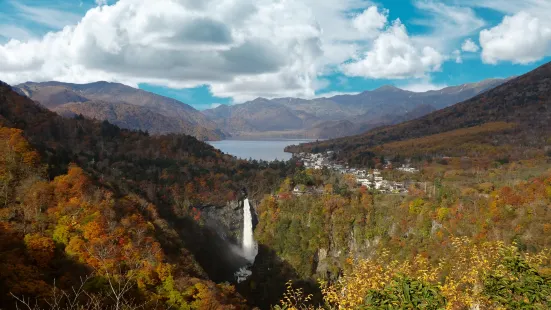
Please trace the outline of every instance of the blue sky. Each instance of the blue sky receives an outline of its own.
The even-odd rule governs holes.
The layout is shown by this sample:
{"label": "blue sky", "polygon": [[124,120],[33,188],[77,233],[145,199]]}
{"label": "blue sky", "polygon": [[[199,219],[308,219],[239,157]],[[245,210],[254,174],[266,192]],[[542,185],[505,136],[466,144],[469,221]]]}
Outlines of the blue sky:
{"label": "blue sky", "polygon": [[345,93],[355,93],[389,84],[416,91],[434,89],[491,78],[521,75],[548,61],[551,54],[551,1],[531,0],[388,0],[384,1],[348,0],[159,0],[80,1],[70,0],[0,0],[0,79],[13,84],[28,81],[58,80],[68,82],[85,83],[100,80],[119,82],[180,100],[199,109],[211,108],[219,104],[234,104],[260,97],[295,97],[310,98]]}

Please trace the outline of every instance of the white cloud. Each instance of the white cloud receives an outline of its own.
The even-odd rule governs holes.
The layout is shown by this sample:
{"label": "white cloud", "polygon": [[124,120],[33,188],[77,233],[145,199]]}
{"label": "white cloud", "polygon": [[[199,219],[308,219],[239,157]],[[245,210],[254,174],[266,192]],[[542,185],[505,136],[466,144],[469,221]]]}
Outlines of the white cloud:
{"label": "white cloud", "polygon": [[511,15],[515,14],[521,11],[524,11],[540,18],[544,18],[548,17],[551,10],[551,1],[543,0],[524,0],[520,1],[502,0],[453,0],[454,2],[465,6],[485,8]]}
{"label": "white cloud", "polygon": [[360,14],[354,17],[353,22],[354,27],[363,33],[369,36],[375,33],[376,34],[378,30],[384,28],[387,23],[388,13],[387,9],[380,12],[376,6],[371,6]]}
{"label": "white cloud", "polygon": [[8,38],[12,39],[25,40],[31,39],[35,36],[32,33],[25,28],[9,24],[0,24],[0,37]]}
{"label": "white cloud", "polygon": [[100,80],[115,81],[135,86],[139,83],[147,83],[175,88],[185,88],[208,84],[214,95],[242,100],[247,97],[280,95],[283,90],[293,95],[314,94],[313,83],[317,76],[316,62],[322,54],[320,43],[320,29],[307,6],[290,0],[276,1],[265,0],[255,1],[216,0],[202,1],[197,0],[177,1],[121,0],[112,5],[96,7],[90,10],[76,26],[69,26],[58,32],[52,32],[39,40],[20,41],[14,40],[0,46],[0,77],[11,84],[31,80],[37,81],[54,80],[85,83]]}
{"label": "white cloud", "polygon": [[551,13],[551,1],[543,0],[525,0],[521,1],[501,0],[453,0],[454,2],[474,7],[479,7],[493,10],[507,15],[500,24],[490,29],[482,30],[480,34],[481,39],[484,35],[485,45],[480,41],[482,52],[481,56],[483,61],[487,63],[495,64],[501,61],[506,61],[524,64],[539,60],[546,56],[551,55],[551,49],[549,46],[549,37],[548,32],[551,27],[551,20],[548,18]]}
{"label": "white cloud", "polygon": [[505,16],[502,23],[492,28],[481,31],[479,40],[482,48],[482,60],[486,63],[495,64],[501,61],[509,61],[524,64],[533,62],[541,59],[551,53],[551,28],[549,23],[543,21],[527,12],[520,12],[512,16]]}
{"label": "white cloud", "polygon": [[108,1],[106,0],[95,0],[96,5],[100,6],[105,5],[109,4],[108,3]]}
{"label": "white cloud", "polygon": [[17,15],[24,19],[26,19],[46,26],[50,28],[56,29],[60,29],[64,27],[69,24],[76,24],[81,17],[75,14],[50,8],[29,6],[15,1],[10,1],[11,5],[18,11]]}
{"label": "white cloud", "polygon": [[[322,31],[320,41],[323,52],[323,56],[318,61],[317,67],[321,68],[320,75],[330,74],[338,69],[338,65],[348,60],[372,44],[372,40],[380,34],[380,30],[384,27],[387,20],[388,11],[384,9],[371,5],[368,1],[362,0],[300,0],[310,8],[312,13],[315,17],[317,23]],[[349,12],[361,12],[352,15]],[[372,20],[366,20],[367,17],[372,18]]]}
{"label": "white cloud", "polygon": [[383,78],[392,79],[399,79],[424,76],[428,72],[439,70],[444,58],[440,53],[433,48],[428,46],[420,47],[415,46],[408,34],[404,25],[398,19],[392,23],[387,30],[374,40],[373,48],[368,51],[361,58],[349,63],[343,65],[342,69],[345,75],[379,79]]}
{"label": "white cloud", "polygon": [[472,53],[479,51],[480,48],[479,47],[473,40],[469,38],[470,39],[466,39],[462,45],[461,49],[465,52],[474,52]]}
{"label": "white cloud", "polygon": [[482,18],[478,17],[473,9],[464,5],[458,4],[456,0],[452,6],[441,1],[427,0],[414,0],[413,3],[423,16],[412,21],[416,24],[431,29],[430,33],[414,38],[414,40],[420,44],[428,45],[448,53],[459,44],[461,39],[475,33],[487,24]]}
{"label": "white cloud", "polygon": [[415,82],[401,86],[399,86],[401,89],[410,91],[415,92],[425,92],[433,90],[439,90],[448,87],[448,85],[444,84],[434,84],[427,80],[426,80],[419,82]]}
{"label": "white cloud", "polygon": [[[60,31],[49,33],[39,39],[25,38],[22,34],[5,44],[0,44],[0,79],[13,84],[30,80],[35,81],[55,80],[80,83],[102,80],[118,82],[133,86],[144,83],[179,89],[207,85],[214,96],[231,98],[238,103],[261,96],[269,98],[292,96],[311,98],[328,84],[319,77],[343,68],[351,75],[378,78],[402,78],[424,75],[439,68],[444,59],[439,51],[427,44],[420,44],[406,33],[405,26],[398,22],[386,27],[388,11],[365,0],[257,0],[120,0],[109,5],[104,0],[77,21],[59,15],[57,11],[14,3],[24,17]],[[352,59],[352,64],[340,65]]]}

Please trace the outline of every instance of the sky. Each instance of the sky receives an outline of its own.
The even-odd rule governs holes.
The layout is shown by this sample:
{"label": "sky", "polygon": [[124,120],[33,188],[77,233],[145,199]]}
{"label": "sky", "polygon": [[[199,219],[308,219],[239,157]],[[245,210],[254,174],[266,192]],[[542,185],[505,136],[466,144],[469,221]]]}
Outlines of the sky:
{"label": "sky", "polygon": [[177,99],[201,110],[224,104],[237,104],[260,97],[270,98],[285,97],[315,98],[371,90],[387,84],[414,91],[423,91],[493,78],[502,78],[523,74],[551,60],[551,0],[543,0],[249,0],[0,0],[0,80],[13,84],[54,80],[75,83],[102,81],[118,82]]}

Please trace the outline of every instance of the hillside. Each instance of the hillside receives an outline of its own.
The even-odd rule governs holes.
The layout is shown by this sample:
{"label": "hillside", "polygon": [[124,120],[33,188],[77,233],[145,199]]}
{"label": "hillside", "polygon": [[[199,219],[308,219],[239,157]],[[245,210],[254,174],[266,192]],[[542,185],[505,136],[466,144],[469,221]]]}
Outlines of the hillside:
{"label": "hillside", "polygon": [[[303,282],[291,284],[280,305],[308,309],[301,304],[321,300],[325,309],[549,309],[551,305],[551,211],[551,63],[535,70],[464,102],[397,125],[380,127],[361,135],[290,147],[289,151],[300,153],[296,158],[306,167],[282,182],[277,193],[266,197],[258,207],[259,224],[255,232],[257,240],[297,271]],[[252,280],[260,293],[267,282],[254,275]],[[320,284],[320,292],[312,289],[314,281]]]}
{"label": "hillside", "polygon": [[225,138],[226,134],[217,129],[215,124],[194,108],[179,101],[120,84],[115,83],[99,82],[87,84],[75,84],[55,82],[38,83],[28,82],[16,86],[15,90],[48,108],[64,115],[71,114],[81,114],[86,117],[101,120],[106,120],[123,128],[147,131],[153,134],[182,133],[192,135],[202,140],[215,140]]}
{"label": "hillside", "polygon": [[[418,156],[418,147],[425,154],[475,150],[479,157],[422,158],[415,162],[419,172],[409,175],[390,168],[382,170],[383,178],[407,184],[407,192],[386,193],[358,185],[354,175],[324,170],[305,169],[297,162],[258,163],[237,160],[188,135],[153,136],[81,117],[64,118],[44,108],[0,82],[0,267],[0,305],[6,309],[17,309],[36,299],[38,309],[51,309],[47,304],[57,300],[64,306],[98,309],[248,309],[253,308],[274,309],[379,308],[390,303],[401,308],[464,309],[479,307],[485,309],[549,308],[551,301],[551,232],[549,205],[551,201],[551,159],[541,156],[541,141],[549,136],[546,98],[532,98],[536,89],[546,92],[546,66],[542,73],[501,86],[514,101],[514,112],[503,111],[508,101],[496,109],[486,106],[461,108],[458,114],[448,113],[435,124],[451,130],[438,132],[425,127],[426,135],[410,132],[411,139],[401,140],[382,131],[376,138],[386,143],[370,148],[360,157],[399,152],[405,156]],[[242,283],[228,285],[236,266],[244,266],[233,241],[240,233],[243,188],[247,189],[259,215],[254,237],[259,243],[259,253],[251,269],[252,275]],[[295,188],[309,189],[303,194],[297,194]],[[505,156],[519,157],[513,161],[503,160]],[[379,169],[385,162],[376,158]]]}
{"label": "hillside", "polygon": [[404,90],[391,86],[385,86],[372,91],[368,91],[355,95],[345,95],[307,100],[295,98],[281,98],[269,100],[261,98],[241,104],[229,106],[220,106],[214,109],[202,111],[206,116],[214,121],[219,127],[237,137],[259,136],[272,137],[284,136],[302,138],[334,138],[357,134],[369,129],[383,125],[395,124],[415,118],[473,97],[506,81],[499,79],[493,79],[480,82],[445,88],[441,90],[418,93]]}
{"label": "hillside", "polygon": [[[228,197],[234,197],[243,186],[252,184],[249,189],[259,189],[269,183],[252,180],[257,172],[265,173],[266,163],[252,164],[222,153],[211,146],[187,135],[150,136],[146,133],[122,129],[105,121],[101,122],[78,117],[72,118],[64,118],[44,108],[27,98],[16,93],[7,84],[0,84],[0,126],[21,129],[33,147],[39,151],[48,165],[48,173],[52,177],[67,170],[68,164],[72,162],[94,175],[101,175],[105,182],[116,184],[121,191],[133,190],[147,195],[151,201],[172,203],[176,187],[169,187],[177,183],[189,202],[195,201],[206,204],[224,204]],[[216,195],[211,195],[212,190],[216,190]]]}
{"label": "hillside", "polygon": [[[421,156],[428,155],[474,155],[478,152],[485,152],[480,148],[501,146],[510,149],[507,155],[521,158],[531,152],[543,153],[551,129],[551,97],[549,93],[551,86],[551,64],[546,64],[522,76],[456,105],[436,111],[425,116],[393,126],[384,126],[359,135],[288,148],[292,152],[309,151],[340,150],[340,158],[355,163],[365,162],[366,153],[372,152],[393,155],[404,153]],[[477,126],[490,126],[494,130],[482,132],[474,130],[469,141],[462,144],[453,139],[445,139],[455,135],[454,131]],[[429,140],[437,135],[445,137],[437,150],[432,150],[426,147],[416,147],[420,138]],[[410,141],[410,148],[395,148],[390,153],[387,142]],[[491,126],[497,122],[507,123],[511,126]]]}
{"label": "hillside", "polygon": [[[150,136],[143,132],[125,130],[111,124],[79,117],[64,118],[13,91],[9,85],[0,83],[0,209],[0,265],[11,272],[0,274],[0,302],[2,308],[11,309],[14,301],[11,292],[28,297],[46,298],[54,289],[54,280],[64,279],[60,288],[68,291],[80,283],[78,278],[90,276],[95,301],[111,306],[110,296],[102,279],[132,283],[132,289],[122,293],[126,301],[149,302],[147,309],[165,309],[170,306],[180,309],[199,309],[206,308],[227,309],[246,308],[244,301],[231,285],[216,285],[232,279],[233,272],[245,262],[235,251],[243,216],[239,207],[243,187],[247,189],[250,200],[257,201],[276,186],[282,176],[293,171],[295,165],[280,163],[251,163],[233,158],[190,136],[178,135]],[[31,242],[39,251],[54,252],[37,258],[32,253],[26,256],[25,244]],[[14,256],[24,257],[15,268],[10,263]],[[98,261],[94,255],[105,255]]]}

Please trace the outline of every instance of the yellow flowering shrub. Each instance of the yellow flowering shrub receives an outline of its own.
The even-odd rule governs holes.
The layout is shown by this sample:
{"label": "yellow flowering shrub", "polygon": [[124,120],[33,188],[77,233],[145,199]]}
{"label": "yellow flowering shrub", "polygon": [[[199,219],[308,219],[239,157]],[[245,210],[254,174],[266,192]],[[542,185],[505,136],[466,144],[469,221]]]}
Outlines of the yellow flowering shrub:
{"label": "yellow flowering shrub", "polygon": [[[537,274],[539,280],[530,282],[535,286],[534,291],[539,294],[534,302],[539,302],[533,309],[540,309],[539,305],[551,304],[551,299],[542,299],[541,293],[551,289],[551,270],[547,267],[551,265],[551,251],[547,250],[534,254],[522,254],[515,245],[506,246],[503,242],[489,242],[477,243],[466,237],[454,237],[448,255],[437,263],[432,263],[424,256],[418,255],[409,261],[392,260],[388,252],[384,252],[371,259],[355,261],[351,272],[346,273],[334,283],[320,281],[323,295],[324,309],[378,309],[383,303],[385,309],[416,309],[419,305],[419,298],[431,298],[424,304],[427,309],[511,309],[511,303],[501,303],[504,298],[495,295],[496,283],[505,283],[514,288],[499,286],[500,292],[511,300],[515,300],[514,280],[519,278],[519,270],[511,269],[510,261],[520,261],[530,269],[529,279]],[[297,296],[298,292],[291,287],[281,304],[287,306],[279,309],[313,309],[304,298]],[[531,297],[523,297],[522,304],[529,304]],[[368,304],[377,298],[377,305]]]}

